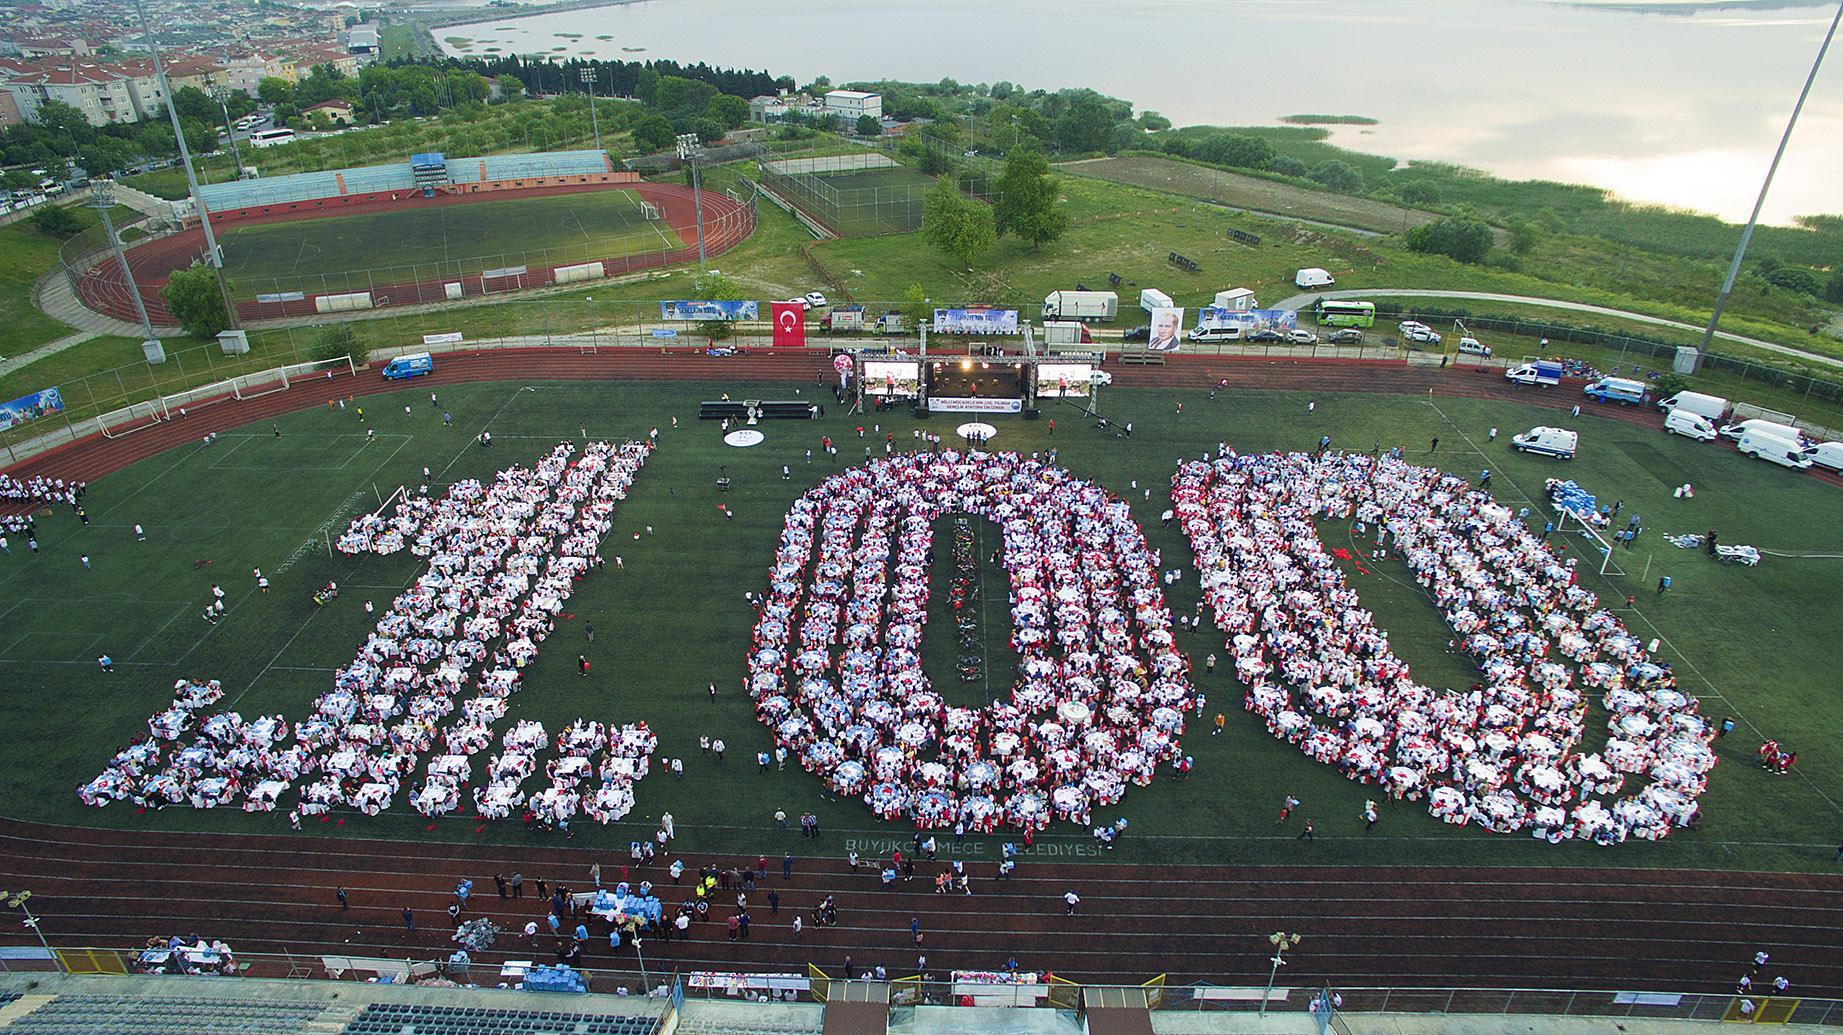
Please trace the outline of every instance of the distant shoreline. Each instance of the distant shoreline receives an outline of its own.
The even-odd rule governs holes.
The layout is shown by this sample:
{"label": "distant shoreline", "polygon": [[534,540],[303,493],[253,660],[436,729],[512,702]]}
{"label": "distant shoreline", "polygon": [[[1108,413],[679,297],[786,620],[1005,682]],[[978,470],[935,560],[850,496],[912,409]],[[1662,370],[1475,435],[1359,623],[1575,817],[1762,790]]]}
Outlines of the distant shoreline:
{"label": "distant shoreline", "polygon": [[511,18],[523,18],[605,7],[624,6],[642,0],[567,0],[563,2],[540,7],[490,8],[474,8],[456,11],[453,15],[431,18],[411,17],[411,21],[430,29],[497,22]]}

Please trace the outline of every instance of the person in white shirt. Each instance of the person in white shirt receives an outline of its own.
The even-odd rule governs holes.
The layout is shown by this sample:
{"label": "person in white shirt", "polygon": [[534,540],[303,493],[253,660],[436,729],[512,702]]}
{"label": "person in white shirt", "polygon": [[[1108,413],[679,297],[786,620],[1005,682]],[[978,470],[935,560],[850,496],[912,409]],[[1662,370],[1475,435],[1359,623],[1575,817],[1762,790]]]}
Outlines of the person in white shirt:
{"label": "person in white shirt", "polygon": [[1066,904],[1066,915],[1074,915],[1076,912],[1076,908],[1080,901],[1080,897],[1072,890],[1065,893],[1063,897]]}

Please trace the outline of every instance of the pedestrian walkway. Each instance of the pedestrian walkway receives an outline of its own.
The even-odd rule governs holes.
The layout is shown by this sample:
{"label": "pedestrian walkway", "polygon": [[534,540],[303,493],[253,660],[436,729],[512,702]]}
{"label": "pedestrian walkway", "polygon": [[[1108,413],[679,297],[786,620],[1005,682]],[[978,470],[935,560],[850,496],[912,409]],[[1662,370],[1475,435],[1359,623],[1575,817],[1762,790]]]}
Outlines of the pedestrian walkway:
{"label": "pedestrian walkway", "polygon": [[79,331],[60,338],[52,342],[16,356],[0,360],[0,377],[4,377],[14,371],[39,360],[56,354],[99,336],[95,331]]}

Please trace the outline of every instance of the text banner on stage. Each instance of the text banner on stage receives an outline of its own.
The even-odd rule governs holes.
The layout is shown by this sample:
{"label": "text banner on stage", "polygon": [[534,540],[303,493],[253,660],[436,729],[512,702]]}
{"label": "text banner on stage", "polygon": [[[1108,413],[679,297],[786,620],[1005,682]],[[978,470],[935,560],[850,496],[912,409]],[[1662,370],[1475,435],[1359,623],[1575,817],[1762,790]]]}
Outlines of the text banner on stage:
{"label": "text banner on stage", "polygon": [[797,302],[773,302],[772,307],[773,329],[772,346],[798,348],[805,346],[804,305]]}
{"label": "text banner on stage", "polygon": [[1022,399],[962,397],[929,397],[928,407],[931,412],[954,413],[1019,413],[1022,409]]}

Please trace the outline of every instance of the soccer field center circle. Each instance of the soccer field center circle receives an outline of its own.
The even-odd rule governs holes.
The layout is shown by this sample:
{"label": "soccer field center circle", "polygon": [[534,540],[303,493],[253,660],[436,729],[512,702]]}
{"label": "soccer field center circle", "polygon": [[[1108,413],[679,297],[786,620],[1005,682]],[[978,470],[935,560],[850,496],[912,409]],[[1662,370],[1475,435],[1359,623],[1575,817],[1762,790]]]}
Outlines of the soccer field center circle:
{"label": "soccer field center circle", "polygon": [[[225,255],[240,319],[260,320],[440,302],[593,280],[676,265],[696,258],[700,203],[705,255],[714,257],[739,245],[756,227],[754,207],[725,193],[641,180],[638,174],[612,171],[530,176],[438,186],[430,196],[412,186],[346,192],[346,181],[401,169],[385,166],[278,177],[263,184],[300,179],[275,201],[212,208],[212,228]],[[493,219],[502,236],[485,235],[447,221],[465,218],[471,205],[493,209],[617,190],[633,198],[630,234],[612,241],[580,243],[585,231],[577,227],[578,251],[564,254],[571,241],[560,225],[550,240],[551,229],[521,220],[516,212]],[[159,292],[173,272],[190,266],[207,252],[204,233],[195,220],[186,228],[125,247],[128,264],[149,318],[157,326],[177,323]],[[374,243],[363,248],[325,248],[313,242],[314,221],[327,218],[383,221],[415,212],[436,223],[443,252],[402,256],[398,263],[375,262],[380,239],[358,226],[351,235]],[[61,257],[81,303],[96,312],[130,322],[138,320],[120,270],[105,241],[83,235]],[[238,272],[234,239],[239,229],[279,228],[292,223],[300,239],[275,242],[282,254],[271,268]],[[295,278],[286,264],[290,256],[317,260],[334,270]],[[656,228],[642,205],[657,213]]]}

